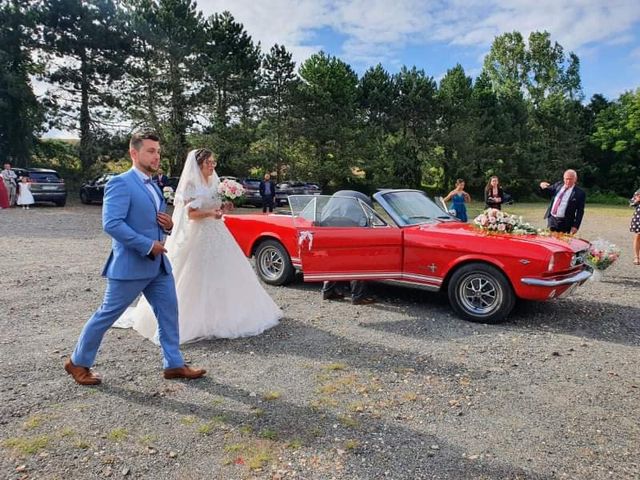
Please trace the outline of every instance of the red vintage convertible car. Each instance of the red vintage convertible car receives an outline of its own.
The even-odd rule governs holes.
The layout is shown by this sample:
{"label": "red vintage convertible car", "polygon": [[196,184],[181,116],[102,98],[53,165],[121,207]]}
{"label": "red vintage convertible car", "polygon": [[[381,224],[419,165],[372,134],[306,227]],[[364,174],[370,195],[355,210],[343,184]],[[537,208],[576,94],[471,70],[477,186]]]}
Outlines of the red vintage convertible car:
{"label": "red vintage convertible car", "polygon": [[390,282],[447,293],[451,306],[462,318],[483,323],[497,323],[503,321],[511,311],[517,299],[546,300],[567,295],[591,276],[592,271],[584,262],[590,244],[582,239],[529,235],[488,234],[470,224],[461,222],[440,208],[420,190],[383,190],[373,196],[379,207],[372,208],[358,198],[342,199],[337,205],[335,198],[324,196],[289,196],[292,215],[226,215],[225,222],[247,257],[255,256],[258,275],[267,284],[284,285],[293,280],[296,269],[302,270],[306,282],[359,279]]}

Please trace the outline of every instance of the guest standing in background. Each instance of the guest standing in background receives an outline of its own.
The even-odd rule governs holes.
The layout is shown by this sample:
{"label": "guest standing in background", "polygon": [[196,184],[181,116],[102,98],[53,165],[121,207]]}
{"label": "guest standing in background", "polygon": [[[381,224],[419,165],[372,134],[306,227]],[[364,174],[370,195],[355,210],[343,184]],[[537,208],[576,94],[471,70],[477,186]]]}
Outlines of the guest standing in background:
{"label": "guest standing in background", "polygon": [[635,210],[631,220],[630,231],[635,234],[634,236],[633,245],[634,259],[633,263],[636,265],[640,265],[640,188],[634,194],[631,200],[630,205],[635,208]]}
{"label": "guest standing in background", "polygon": [[155,182],[161,190],[166,186],[168,186],[169,180],[169,179],[164,173],[162,168],[160,167],[157,172],[157,173],[154,177]]}
{"label": "guest standing in background", "polygon": [[264,180],[260,182],[259,188],[259,192],[262,199],[263,213],[269,212],[273,212],[275,193],[275,182],[272,181],[269,173],[264,175]]}
{"label": "guest standing in background", "polygon": [[9,197],[4,181],[0,180],[0,209],[5,209],[10,207]]}
{"label": "guest standing in background", "polygon": [[504,193],[497,176],[492,176],[487,184],[485,188],[485,195],[484,195],[486,207],[489,208],[493,208],[501,210],[502,205],[504,201]]}
{"label": "guest standing in background", "polygon": [[15,205],[16,201],[17,185],[17,176],[15,172],[11,169],[11,164],[7,162],[4,165],[4,169],[0,173],[5,186],[9,197],[9,205],[11,206]]}
{"label": "guest standing in background", "polygon": [[586,198],[585,192],[576,185],[578,179],[576,170],[569,169],[564,172],[562,182],[557,182],[553,185],[544,181],[540,183],[540,193],[552,199],[544,216],[547,220],[549,229],[553,232],[559,232],[573,234],[577,233],[581,223],[584,213]]}
{"label": "guest standing in background", "polygon": [[22,177],[19,186],[17,198],[17,205],[22,206],[23,209],[29,209],[31,205],[35,203],[34,198],[31,192],[30,188],[31,186],[29,182],[27,177]]}
{"label": "guest standing in background", "polygon": [[471,201],[470,195],[464,191],[465,185],[465,181],[462,179],[457,179],[454,190],[453,190],[443,199],[445,203],[451,200],[452,202],[452,208],[456,213],[456,217],[462,221],[467,223],[467,212],[465,202],[468,203]]}

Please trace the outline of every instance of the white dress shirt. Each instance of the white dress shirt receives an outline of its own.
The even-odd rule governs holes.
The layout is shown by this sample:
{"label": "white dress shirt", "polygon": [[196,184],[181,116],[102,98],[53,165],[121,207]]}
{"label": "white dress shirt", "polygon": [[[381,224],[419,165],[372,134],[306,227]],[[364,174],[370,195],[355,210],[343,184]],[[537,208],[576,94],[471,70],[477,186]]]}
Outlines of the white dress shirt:
{"label": "white dress shirt", "polygon": [[560,195],[562,195],[562,192],[565,191],[564,195],[558,207],[555,215],[552,215],[557,218],[565,218],[566,209],[574,187],[573,186],[567,189],[563,186],[558,192],[553,201],[552,206],[554,205]]}

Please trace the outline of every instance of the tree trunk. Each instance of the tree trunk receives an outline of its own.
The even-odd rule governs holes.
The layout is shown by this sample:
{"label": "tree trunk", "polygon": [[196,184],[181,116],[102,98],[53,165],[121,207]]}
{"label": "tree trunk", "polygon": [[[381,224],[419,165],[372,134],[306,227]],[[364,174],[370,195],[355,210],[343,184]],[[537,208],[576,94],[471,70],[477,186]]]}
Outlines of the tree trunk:
{"label": "tree trunk", "polygon": [[91,136],[91,120],[89,108],[89,82],[86,52],[82,51],[80,56],[81,60],[81,92],[80,123],[80,146],[79,153],[82,169],[85,173],[90,168],[93,163],[92,147],[93,143]]}

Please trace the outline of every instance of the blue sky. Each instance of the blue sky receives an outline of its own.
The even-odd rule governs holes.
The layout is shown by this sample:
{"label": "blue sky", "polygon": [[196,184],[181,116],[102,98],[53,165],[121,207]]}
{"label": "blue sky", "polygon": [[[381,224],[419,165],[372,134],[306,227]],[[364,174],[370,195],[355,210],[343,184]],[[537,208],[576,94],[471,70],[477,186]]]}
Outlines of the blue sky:
{"label": "blue sky", "polygon": [[430,0],[199,0],[198,6],[207,15],[225,10],[230,11],[256,41],[260,41],[265,52],[275,43],[283,44],[292,52],[298,64],[313,53],[323,50],[346,61],[360,74],[373,65],[381,63],[393,74],[403,65],[416,66],[438,80],[458,62],[474,78],[481,70],[483,59],[496,35],[516,30],[526,36],[533,30],[546,31],[568,51],[574,51],[580,58],[584,93],[587,100],[593,93],[601,93],[612,100],[624,91],[640,87],[640,0]]}

